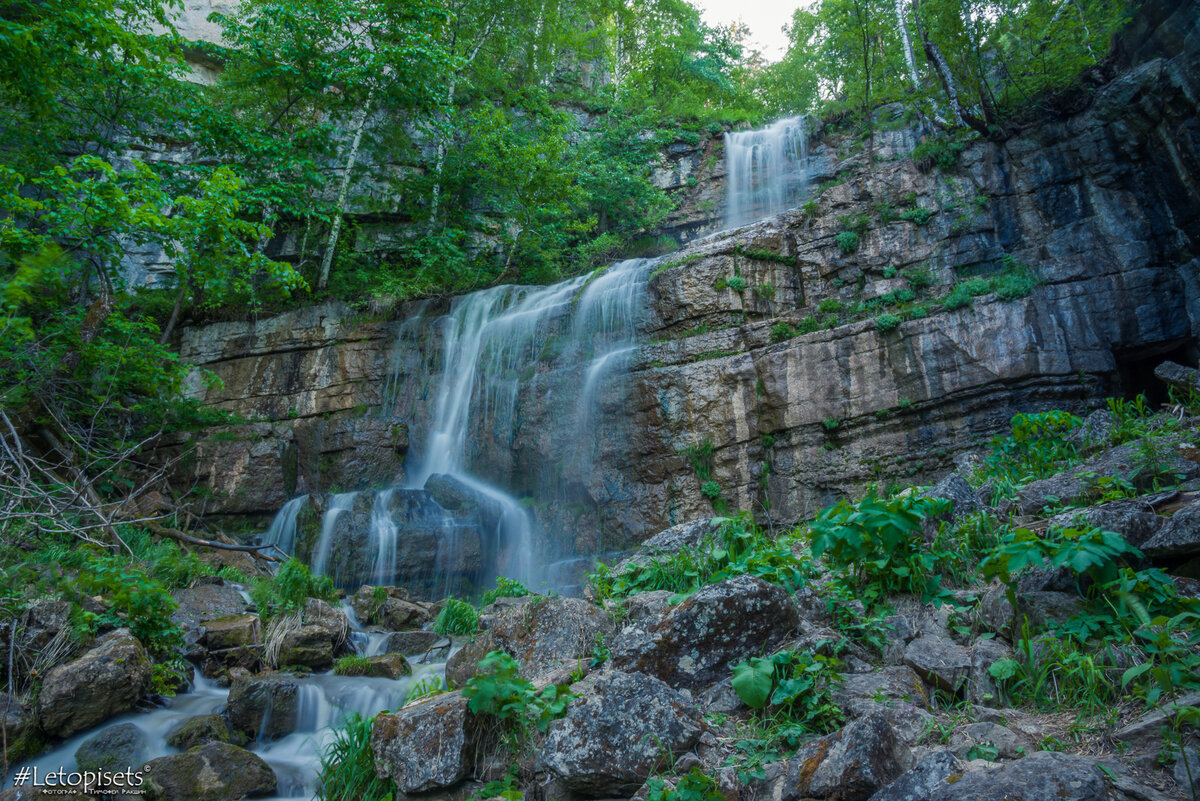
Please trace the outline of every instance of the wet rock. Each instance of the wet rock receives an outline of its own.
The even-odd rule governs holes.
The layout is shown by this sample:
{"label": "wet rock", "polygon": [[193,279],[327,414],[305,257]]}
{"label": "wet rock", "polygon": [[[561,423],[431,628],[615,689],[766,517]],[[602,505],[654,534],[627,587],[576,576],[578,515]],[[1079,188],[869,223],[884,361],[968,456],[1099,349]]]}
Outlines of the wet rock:
{"label": "wet rock", "polygon": [[1086,450],[1102,447],[1109,442],[1116,427],[1116,419],[1108,409],[1099,409],[1088,414],[1080,425],[1073,430],[1067,437],[1067,442],[1081,449]]}
{"label": "wet rock", "polygon": [[728,663],[732,660],[768,651],[798,625],[797,613],[787,592],[780,587],[751,576],[743,575],[704,587],[682,603],[625,628],[612,640],[610,660],[614,668],[653,675],[676,687],[703,688],[728,675]]}
{"label": "wet rock", "polygon": [[19,698],[9,693],[0,693],[0,715],[3,715],[3,732],[8,751],[9,764],[18,764],[41,749],[42,745],[34,710],[21,702]]}
{"label": "wet rock", "polygon": [[276,777],[266,762],[253,753],[226,743],[211,742],[196,747],[184,753],[162,757],[150,761],[145,778],[149,798],[153,801],[238,801],[243,798],[261,797],[273,793],[277,787]]}
{"label": "wet rock", "polygon": [[451,657],[447,665],[447,676],[460,685],[475,674],[477,662],[490,651],[499,650],[506,652],[520,664],[520,675],[531,680],[562,666],[588,660],[600,637],[611,637],[614,629],[610,616],[599,608],[579,598],[551,598],[534,595],[511,600],[511,604],[499,609],[492,619],[489,628]]}
{"label": "wet rock", "polygon": [[206,676],[215,676],[220,670],[238,667],[252,669],[257,667],[262,657],[262,628],[259,616],[254,613],[224,616],[204,622],[204,633],[200,640],[206,651],[202,670]]}
{"label": "wet rock", "polygon": [[564,718],[552,723],[539,755],[539,764],[560,778],[572,791],[591,797],[610,797],[633,793],[655,769],[695,745],[701,733],[698,711],[684,696],[661,681],[645,674],[609,671],[598,676],[587,694],[571,702]]}
{"label": "wet rock", "polygon": [[1142,549],[1147,555],[1155,557],[1177,557],[1200,553],[1200,499],[1192,503],[1169,518],[1158,532],[1144,542]]}
{"label": "wet rock", "polygon": [[32,603],[22,615],[18,626],[20,633],[17,639],[17,644],[24,649],[31,651],[41,651],[62,631],[66,628],[69,622],[71,606],[66,601],[50,600],[43,600]]}
{"label": "wet rock", "polygon": [[178,606],[172,614],[172,620],[183,629],[188,643],[194,642],[203,634],[205,622],[224,617],[244,614],[247,610],[248,605],[238,590],[230,585],[211,583],[188,588],[176,589],[171,593]]}
{"label": "wet rock", "polygon": [[405,589],[394,587],[374,587],[364,584],[352,597],[350,602],[356,616],[363,625],[373,625],[390,630],[407,630],[418,629],[432,619],[431,606],[425,603],[413,601]]}
{"label": "wet rock", "polygon": [[414,702],[395,712],[381,714],[376,717],[371,736],[371,746],[378,774],[383,778],[391,778],[399,792],[404,794],[429,791],[452,786],[465,778],[472,765],[478,733],[476,720],[467,708],[467,699],[458,694],[444,694]]}
{"label": "wet rock", "polygon": [[192,717],[169,732],[166,737],[167,744],[181,751],[185,751],[197,746],[210,742],[231,743],[238,745],[244,744],[244,739],[234,737],[229,728],[224,717],[218,714],[211,714]]}
{"label": "wet rock", "polygon": [[882,714],[876,713],[855,720],[837,733],[806,742],[788,762],[776,797],[783,801],[798,801],[802,799],[827,799],[839,801],[865,801],[900,775],[907,749],[897,741],[891,726]]}
{"label": "wet rock", "polygon": [[349,620],[344,612],[319,599],[311,598],[306,601],[299,626],[285,626],[285,633],[281,637],[275,664],[279,666],[301,666],[319,670],[327,670],[333,663],[335,654],[342,650],[349,634]]}
{"label": "wet rock", "polygon": [[966,649],[950,640],[939,637],[922,636],[913,641],[905,648],[904,663],[910,667],[927,683],[951,693],[955,692],[966,682],[971,666],[970,655]]}
{"label": "wet rock", "polygon": [[339,675],[345,675],[364,676],[396,679],[412,674],[412,667],[401,653],[388,653],[367,658],[364,663],[354,665],[353,669],[347,670],[339,668]]}
{"label": "wet rock", "polygon": [[[939,518],[952,524],[956,524],[984,508],[976,496],[975,491],[957,471],[948,475],[924,493],[925,497],[946,499],[951,501],[951,508]],[[934,523],[931,530],[936,533],[938,519],[931,519],[925,523]]]}
{"label": "wet rock", "polygon": [[923,758],[916,766],[902,774],[892,782],[870,797],[869,801],[923,801],[936,791],[946,786],[948,777],[962,774],[963,767],[951,751],[938,751]]}
{"label": "wet rock", "polygon": [[1183,792],[1185,797],[1189,795],[1193,798],[1200,798],[1200,749],[1193,747],[1182,749],[1173,768],[1172,774],[1176,782]]}
{"label": "wet rock", "polygon": [[150,685],[151,663],[143,646],[127,629],[119,629],[101,637],[94,647],[75,660],[53,668],[45,676],[38,699],[38,715],[42,729],[53,736],[65,737],[88,728],[132,707],[144,696]]}
{"label": "wet rock", "polygon": [[140,767],[148,750],[149,742],[145,734],[134,723],[124,723],[108,727],[83,742],[74,754],[79,771],[119,771],[129,767]]}
{"label": "wet rock", "polygon": [[243,734],[251,740],[273,740],[291,733],[296,729],[300,683],[294,675],[281,673],[237,678],[232,683],[224,714],[230,728]]}
{"label": "wet rock", "polygon": [[1184,366],[1172,361],[1164,361],[1155,368],[1154,373],[1155,377],[1172,387],[1180,389],[1186,393],[1191,392],[1200,392],[1200,372],[1194,368]]}
{"label": "wet rock", "polygon": [[445,643],[449,642],[448,638],[429,631],[392,632],[382,641],[382,653],[401,653],[406,655],[423,654],[440,643]]}

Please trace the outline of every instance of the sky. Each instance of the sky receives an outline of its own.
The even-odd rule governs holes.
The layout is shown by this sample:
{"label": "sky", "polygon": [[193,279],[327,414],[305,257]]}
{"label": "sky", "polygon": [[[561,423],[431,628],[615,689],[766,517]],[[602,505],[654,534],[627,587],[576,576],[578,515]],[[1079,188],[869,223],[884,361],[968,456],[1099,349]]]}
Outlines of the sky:
{"label": "sky", "polygon": [[727,24],[740,18],[751,29],[750,46],[761,51],[768,61],[776,61],[782,58],[786,50],[786,38],[781,28],[789,22],[793,11],[801,4],[800,0],[692,0],[693,4],[701,9],[704,21],[708,24],[714,26]]}

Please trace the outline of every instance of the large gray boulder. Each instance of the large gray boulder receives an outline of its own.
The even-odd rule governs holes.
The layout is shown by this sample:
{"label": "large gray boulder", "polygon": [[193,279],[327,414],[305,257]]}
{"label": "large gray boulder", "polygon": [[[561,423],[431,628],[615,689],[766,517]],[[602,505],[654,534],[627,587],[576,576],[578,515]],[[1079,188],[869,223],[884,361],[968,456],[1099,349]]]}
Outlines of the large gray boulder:
{"label": "large gray boulder", "polygon": [[157,758],[148,763],[145,777],[147,797],[153,801],[232,801],[269,795],[276,790],[277,782],[274,773],[264,760],[249,751],[224,743],[210,742],[183,753]]}
{"label": "large gray boulder", "polygon": [[1073,510],[1054,516],[1049,525],[1061,527],[1075,526],[1081,523],[1118,533],[1132,546],[1140,548],[1162,528],[1167,520],[1156,513],[1147,498],[1130,498],[1116,500],[1087,508]]}
{"label": "large gray boulder", "polygon": [[194,587],[175,589],[171,594],[178,606],[172,614],[172,620],[182,628],[188,643],[194,642],[203,634],[205,622],[228,616],[245,614],[249,606],[241,594],[235,587],[225,584],[199,584]]}
{"label": "large gray boulder", "polygon": [[145,695],[150,685],[152,666],[144,647],[127,629],[118,629],[100,638],[94,647],[75,660],[52,668],[45,676],[38,699],[38,716],[43,730],[52,736],[65,737],[88,728],[132,707]]}
{"label": "large gray boulder", "polygon": [[672,758],[694,747],[702,732],[699,712],[686,697],[658,679],[643,674],[608,671],[597,677],[587,693],[570,704],[564,718],[552,723],[539,754],[539,764],[558,777],[574,792],[591,797],[626,797],[640,787],[656,768],[671,764]]}
{"label": "large gray boulder", "polygon": [[1200,500],[1197,500],[1176,513],[1152,536],[1145,541],[1141,547],[1147,555],[1155,557],[1180,557],[1200,553]]}
{"label": "large gray boulder", "polygon": [[609,615],[594,605],[577,598],[554,598],[532,595],[516,599],[498,609],[492,618],[488,630],[477,635],[474,641],[466,645],[452,656],[447,665],[447,678],[460,685],[476,673],[478,661],[490,651],[504,651],[518,661],[522,677],[533,680],[565,665],[588,659],[599,638],[611,637],[615,627]]}
{"label": "large gray boulder", "polygon": [[83,742],[74,754],[79,771],[120,771],[130,767],[139,768],[143,762],[149,746],[148,737],[134,724],[129,722],[107,727]]}
{"label": "large gray boulder", "polygon": [[947,779],[954,775],[962,775],[963,766],[951,751],[938,751],[927,756],[916,765],[870,797],[869,801],[923,801],[947,784]]}
{"label": "large gray boulder", "polygon": [[295,730],[297,723],[298,701],[300,683],[296,676],[284,673],[236,678],[232,683],[224,714],[230,728],[245,735],[249,740],[270,740],[285,736]]}
{"label": "large gray boulder", "polygon": [[442,694],[411,703],[396,712],[377,715],[372,729],[371,744],[377,772],[381,777],[392,779],[398,791],[403,794],[424,792],[452,786],[466,777],[473,763],[479,728],[476,718],[467,708],[467,699],[458,694]]}
{"label": "large gray boulder", "polygon": [[742,575],[702,588],[682,603],[628,626],[615,637],[610,648],[610,661],[614,668],[656,676],[674,687],[704,688],[729,675],[729,661],[768,651],[798,625],[798,615],[789,595],[783,588],[753,576]]}
{"label": "large gray boulder", "polygon": [[836,733],[807,742],[786,763],[784,772],[770,782],[771,797],[784,801],[802,801],[828,799],[832,801],[864,801],[898,777],[907,756],[907,748],[898,742],[886,717],[880,713],[874,713],[857,719]]}
{"label": "large gray boulder", "polygon": [[[237,737],[230,730],[225,718],[217,714],[193,716],[169,731],[166,737],[167,744],[181,751],[185,751],[197,746],[212,742],[229,743]],[[237,738],[236,745],[244,744],[244,738]]]}
{"label": "large gray boulder", "polygon": [[318,670],[325,670],[332,666],[335,655],[344,649],[349,632],[349,621],[345,612],[320,599],[308,598],[302,611],[300,625],[286,628],[280,639],[274,665],[279,666],[300,666]]}
{"label": "large gray boulder", "polygon": [[871,801],[1014,801],[1109,801],[1113,798],[1094,757],[1069,755],[1055,752],[1037,752],[1027,757],[992,768],[978,768],[947,774],[939,781],[932,775],[911,794],[882,793]]}
{"label": "large gray boulder", "polygon": [[934,636],[921,636],[909,643],[904,652],[904,663],[908,666],[928,684],[951,693],[956,692],[967,680],[971,666],[971,658],[967,649],[946,638]]}
{"label": "large gray boulder", "polygon": [[365,626],[377,626],[384,629],[396,631],[405,631],[418,629],[432,619],[432,605],[422,602],[413,600],[405,589],[391,586],[381,587],[362,585],[350,599],[351,606],[360,623]]}

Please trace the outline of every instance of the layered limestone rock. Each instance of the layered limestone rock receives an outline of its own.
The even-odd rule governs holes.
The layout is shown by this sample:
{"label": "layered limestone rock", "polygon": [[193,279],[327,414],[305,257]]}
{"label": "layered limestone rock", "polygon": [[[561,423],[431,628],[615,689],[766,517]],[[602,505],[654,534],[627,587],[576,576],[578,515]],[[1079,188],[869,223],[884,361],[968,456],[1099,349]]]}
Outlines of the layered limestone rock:
{"label": "layered limestone rock", "polygon": [[[713,515],[713,490],[729,508],[770,508],[774,521],[796,520],[870,481],[891,478],[918,480],[946,469],[956,454],[1004,431],[1013,413],[1058,408],[1083,411],[1107,394],[1158,389],[1151,371],[1161,360],[1192,361],[1200,321],[1200,160],[1193,131],[1200,80],[1190,69],[1198,35],[1164,35],[1165,30],[1195,31],[1195,20],[1173,18],[1140,23],[1127,46],[1137,65],[1004,142],[975,142],[949,172],[909,158],[923,132],[901,128],[877,135],[874,165],[833,132],[816,133],[811,171],[827,181],[805,208],[697,241],[665,260],[649,283],[650,303],[626,380],[605,380],[595,395],[596,432],[587,472],[559,484],[529,478],[564,475],[565,452],[575,447],[577,420],[553,399],[578,395],[579,376],[556,363],[553,344],[513,401],[521,424],[502,442],[484,425],[470,447],[473,473],[525,498],[554,554],[621,549],[677,522]],[[222,386],[194,389],[208,404],[259,422],[207,432],[177,470],[179,482],[210,487],[213,497],[197,506],[206,514],[265,515],[300,493],[386,485],[402,476],[404,454],[423,445],[442,367],[442,308],[412,303],[387,321],[357,319],[345,306],[323,305],[256,322],[216,324],[183,332],[182,357],[221,378]],[[954,283],[1004,269],[1024,271],[1039,282],[1029,296],[1004,299],[987,292],[962,309],[944,310],[941,301]],[[918,295],[928,313],[889,327],[874,320],[885,308],[853,312],[858,305],[911,286],[918,271],[933,282]],[[851,227],[861,231],[857,248],[845,253],[837,237]],[[703,476],[691,454],[706,452]]]}

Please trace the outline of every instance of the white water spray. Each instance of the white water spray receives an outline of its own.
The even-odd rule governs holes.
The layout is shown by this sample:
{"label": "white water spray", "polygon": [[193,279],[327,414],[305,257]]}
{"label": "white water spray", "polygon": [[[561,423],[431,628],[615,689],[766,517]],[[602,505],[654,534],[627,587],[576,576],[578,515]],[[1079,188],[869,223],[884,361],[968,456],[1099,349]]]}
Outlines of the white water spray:
{"label": "white water spray", "polygon": [[738,226],[799,206],[808,186],[807,118],[801,116],[782,119],[763,129],[725,134],[725,146],[727,165],[727,205],[725,222],[727,228]]}

